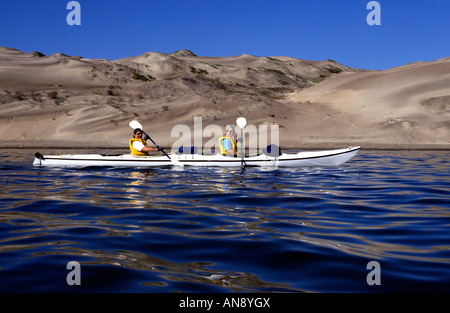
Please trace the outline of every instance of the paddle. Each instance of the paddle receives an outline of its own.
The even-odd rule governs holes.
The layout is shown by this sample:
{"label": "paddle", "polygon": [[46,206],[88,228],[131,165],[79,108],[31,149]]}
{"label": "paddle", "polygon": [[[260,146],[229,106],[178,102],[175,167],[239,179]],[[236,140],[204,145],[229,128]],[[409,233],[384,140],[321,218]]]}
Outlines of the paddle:
{"label": "paddle", "polygon": [[244,156],[244,144],[243,133],[243,129],[246,125],[246,119],[243,117],[239,117],[238,119],[237,117],[236,124],[240,127],[241,131],[241,165],[242,167],[245,165]]}
{"label": "paddle", "polygon": [[161,147],[157,145],[153,139],[147,134],[144,132],[142,126],[138,121],[134,120],[129,123],[129,126],[134,129],[138,128],[142,130],[143,134],[149,139],[151,140],[153,144],[157,147],[159,151],[163,152],[163,154],[169,158],[173,164],[182,166],[183,164],[178,161],[171,158]]}

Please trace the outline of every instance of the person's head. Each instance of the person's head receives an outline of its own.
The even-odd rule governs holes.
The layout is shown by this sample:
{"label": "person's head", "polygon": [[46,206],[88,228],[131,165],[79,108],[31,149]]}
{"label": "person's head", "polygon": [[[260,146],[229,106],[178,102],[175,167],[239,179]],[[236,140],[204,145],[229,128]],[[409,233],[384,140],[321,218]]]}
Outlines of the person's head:
{"label": "person's head", "polygon": [[230,125],[229,125],[226,127],[225,136],[229,137],[233,137],[234,133],[235,133],[234,126]]}
{"label": "person's head", "polygon": [[133,134],[134,138],[139,139],[137,138],[142,138],[143,133],[141,129],[139,128],[135,128]]}

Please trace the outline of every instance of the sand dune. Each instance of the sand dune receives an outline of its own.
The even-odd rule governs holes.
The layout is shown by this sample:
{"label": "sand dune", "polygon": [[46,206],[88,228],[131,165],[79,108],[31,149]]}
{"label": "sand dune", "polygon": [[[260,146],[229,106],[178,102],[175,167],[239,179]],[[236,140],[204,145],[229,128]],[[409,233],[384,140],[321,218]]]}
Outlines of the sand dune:
{"label": "sand dune", "polygon": [[246,54],[228,57],[199,57],[186,49],[170,54],[151,52],[118,60],[90,59],[58,53],[46,56],[36,52],[26,53],[10,48],[0,48],[0,147],[78,148],[83,147],[113,148],[126,147],[132,132],[127,123],[133,119],[139,120],[157,143],[169,148],[178,138],[171,137],[171,130],[177,125],[186,125],[192,129],[194,117],[201,117],[203,126],[234,124],[237,117],[246,116],[249,125],[280,125],[280,145],[284,148],[324,148],[360,145],[366,148],[449,148],[450,84],[450,58],[429,62],[418,62],[383,71],[368,71],[350,68],[331,60],[311,61],[280,56],[270,57],[258,57]]}
{"label": "sand dune", "polygon": [[450,135],[450,58],[427,63],[420,62],[382,71],[370,71],[339,76],[325,81],[313,87],[292,93],[289,97],[291,101],[316,105],[323,105],[332,124],[336,124],[335,130],[341,134],[341,138],[348,136],[368,147],[382,145],[389,147],[403,146],[408,147],[423,147],[427,146],[444,147],[448,146]]}

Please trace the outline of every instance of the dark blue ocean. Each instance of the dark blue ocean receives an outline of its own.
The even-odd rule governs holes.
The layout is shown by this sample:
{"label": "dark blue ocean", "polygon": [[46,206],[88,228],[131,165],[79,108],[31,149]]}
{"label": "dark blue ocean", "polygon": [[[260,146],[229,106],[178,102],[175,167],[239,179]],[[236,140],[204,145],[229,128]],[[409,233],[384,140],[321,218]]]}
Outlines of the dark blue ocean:
{"label": "dark blue ocean", "polygon": [[[103,292],[186,293],[243,293],[360,292],[367,293],[390,292],[450,292],[450,151],[375,151],[363,150],[349,162],[337,168],[279,169],[271,171],[255,168],[238,169],[196,168],[114,169],[110,168],[60,169],[32,167],[35,150],[5,150],[0,151],[0,292]],[[50,154],[58,151],[40,149],[41,153]],[[85,150],[75,152],[92,153],[105,151]],[[79,266],[67,267],[74,260]]]}

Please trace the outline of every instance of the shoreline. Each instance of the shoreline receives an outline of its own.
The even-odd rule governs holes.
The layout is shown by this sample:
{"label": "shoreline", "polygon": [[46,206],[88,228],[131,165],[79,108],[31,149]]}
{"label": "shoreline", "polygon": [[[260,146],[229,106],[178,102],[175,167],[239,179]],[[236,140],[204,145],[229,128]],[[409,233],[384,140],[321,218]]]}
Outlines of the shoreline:
{"label": "shoreline", "polygon": [[[365,150],[408,151],[450,151],[450,145],[438,144],[413,144],[409,145],[401,144],[381,145],[373,144],[349,143],[345,144],[341,143],[337,143],[332,145],[328,143],[321,144],[317,143],[318,144],[307,144],[294,147],[292,146],[286,146],[280,145],[282,150],[329,150],[360,146],[361,150]],[[0,142],[0,149],[11,150],[19,149],[34,150],[40,149],[41,150],[52,150],[56,149],[63,150],[86,150],[90,149],[107,150],[127,150],[129,149],[127,145],[113,145],[107,146],[95,144],[88,145],[80,143],[74,143],[60,144],[56,143],[52,144],[41,144],[19,143],[17,146],[17,141],[15,146],[10,143],[4,143]],[[168,151],[172,148],[170,147],[161,146],[164,150]]]}

